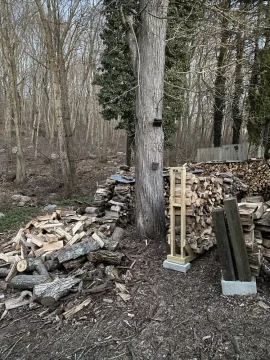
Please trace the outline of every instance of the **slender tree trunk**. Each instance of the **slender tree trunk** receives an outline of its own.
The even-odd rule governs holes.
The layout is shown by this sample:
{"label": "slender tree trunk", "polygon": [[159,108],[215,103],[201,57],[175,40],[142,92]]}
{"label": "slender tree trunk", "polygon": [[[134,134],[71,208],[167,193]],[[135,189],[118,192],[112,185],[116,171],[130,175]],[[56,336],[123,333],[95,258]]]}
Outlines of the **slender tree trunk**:
{"label": "slender tree trunk", "polygon": [[[225,106],[226,102],[225,98],[226,92],[226,75],[225,77],[226,69],[225,64],[226,66],[227,45],[229,36],[228,27],[229,20],[226,14],[224,14],[222,19],[221,42],[218,58],[217,65],[217,71],[215,85],[214,113],[214,137],[213,142],[215,147],[219,147],[221,145],[222,131],[222,127],[224,115]],[[221,9],[225,12],[230,9],[231,0],[221,0]]]}
{"label": "slender tree trunk", "polygon": [[155,118],[162,119],[163,103],[164,74],[165,54],[166,24],[166,20],[168,5],[168,0],[140,0],[140,7],[141,15],[140,22],[141,26],[139,30],[138,41],[138,51],[136,71],[138,75],[138,87],[136,93],[136,115],[137,119],[135,140],[136,152],[136,184],[135,188],[136,200],[136,227],[140,238],[147,237],[157,240],[164,239],[165,233],[165,215],[163,185],[163,178],[162,174],[163,168],[164,136],[162,127],[154,127],[153,122]]}
{"label": "slender tree trunk", "polygon": [[237,55],[236,53],[237,60],[235,72],[235,85],[233,101],[232,108],[233,132],[232,144],[238,144],[240,139],[240,133],[243,119],[242,114],[240,110],[240,102],[241,96],[243,92],[243,81],[242,66],[245,40],[240,27],[237,36]]}

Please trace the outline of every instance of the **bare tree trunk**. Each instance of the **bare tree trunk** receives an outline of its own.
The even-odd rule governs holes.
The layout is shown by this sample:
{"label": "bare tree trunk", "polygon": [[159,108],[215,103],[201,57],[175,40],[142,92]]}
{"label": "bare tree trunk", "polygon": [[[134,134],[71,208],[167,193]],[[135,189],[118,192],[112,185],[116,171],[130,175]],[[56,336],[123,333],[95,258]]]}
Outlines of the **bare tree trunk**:
{"label": "bare tree trunk", "polygon": [[136,201],[136,226],[138,234],[140,238],[147,237],[157,240],[163,239],[165,234],[165,226],[163,184],[163,178],[162,174],[163,168],[164,136],[162,127],[153,126],[154,119],[162,119],[163,103],[164,75],[165,53],[166,25],[166,20],[168,5],[168,0],[140,0],[140,26],[139,30],[138,41],[136,40],[134,30],[130,22],[130,35],[133,35],[133,39],[129,41],[132,59],[136,59],[136,63],[134,67],[135,75],[137,75],[138,87],[136,91],[136,114],[137,120],[135,132],[136,162],[136,183],[135,187]]}
{"label": "bare tree trunk", "polygon": [[[226,14],[223,14],[222,23],[221,43],[219,51],[217,67],[217,71],[215,85],[214,113],[214,138],[213,142],[215,147],[219,147],[221,145],[222,131],[222,126],[224,115],[224,111],[226,102],[225,98],[226,90],[225,86],[226,84],[226,79],[225,75],[226,71],[225,63],[226,65],[227,44],[229,36],[228,27],[229,20]],[[223,11],[229,10],[231,1],[229,0],[221,0],[221,7]]]}
{"label": "bare tree trunk", "polygon": [[243,56],[244,50],[245,40],[240,27],[237,36],[237,55],[236,53],[237,60],[235,72],[235,87],[232,108],[233,129],[233,133],[232,144],[238,144],[240,139],[240,133],[243,120],[242,115],[240,109],[240,102],[241,96],[243,92],[243,76],[242,71],[243,63],[242,65],[243,60]]}

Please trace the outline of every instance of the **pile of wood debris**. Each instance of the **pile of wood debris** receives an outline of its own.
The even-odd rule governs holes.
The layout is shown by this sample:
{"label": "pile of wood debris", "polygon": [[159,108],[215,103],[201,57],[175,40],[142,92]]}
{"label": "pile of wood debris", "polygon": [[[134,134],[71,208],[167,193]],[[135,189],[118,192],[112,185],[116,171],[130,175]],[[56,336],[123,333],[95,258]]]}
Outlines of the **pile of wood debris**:
{"label": "pile of wood debris", "polygon": [[[78,215],[74,210],[66,211],[58,210],[51,214],[39,216],[28,223],[24,228],[20,229],[16,236],[9,242],[3,246],[3,251],[0,255],[0,278],[5,278],[0,283],[0,287],[3,291],[9,288],[24,290],[18,299],[8,299],[4,303],[7,310],[21,306],[31,302],[36,301],[45,306],[53,306],[70,292],[79,291],[89,294],[101,291],[109,287],[114,283],[120,297],[125,301],[130,298],[125,283],[132,278],[130,270],[134,266],[124,253],[117,251],[120,243],[124,236],[124,230],[116,225],[116,220],[106,214],[99,218],[92,214]],[[106,280],[101,285],[95,286],[97,278]]]}

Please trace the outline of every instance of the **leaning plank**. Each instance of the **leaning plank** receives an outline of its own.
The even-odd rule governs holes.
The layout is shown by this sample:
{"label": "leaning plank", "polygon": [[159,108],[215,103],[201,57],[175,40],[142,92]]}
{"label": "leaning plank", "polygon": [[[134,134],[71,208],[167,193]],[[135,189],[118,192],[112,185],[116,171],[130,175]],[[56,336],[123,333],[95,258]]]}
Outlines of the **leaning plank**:
{"label": "leaning plank", "polygon": [[99,250],[101,251],[97,251],[89,253],[87,256],[88,261],[95,263],[98,263],[103,262],[108,264],[119,265],[120,265],[124,255],[125,254],[117,252],[113,252],[106,250]]}
{"label": "leaning plank", "polygon": [[224,209],[214,209],[212,213],[213,224],[214,226],[214,231],[216,235],[218,250],[221,266],[222,271],[223,279],[227,281],[235,281],[235,274],[232,257],[226,226],[224,214]]}
{"label": "leaning plank", "polygon": [[69,278],[60,279],[56,278],[53,282],[37,285],[34,288],[33,295],[35,299],[45,306],[52,306],[56,304],[60,298],[68,294],[68,293],[72,287],[81,281],[81,280],[77,278],[67,277]]}
{"label": "leaning plank", "polygon": [[62,249],[58,251],[56,256],[57,256],[60,263],[74,259],[75,259],[81,256],[86,255],[91,252],[96,251],[100,249],[100,245],[91,237],[89,237],[88,240],[82,243],[75,244],[71,246],[67,245]]}
{"label": "leaning plank", "polygon": [[90,299],[85,299],[87,300],[84,300],[81,304],[77,305],[63,313],[63,316],[67,319],[68,319],[81,310],[85,307],[89,305],[91,301]]}
{"label": "leaning plank", "polygon": [[48,282],[48,277],[43,275],[17,275],[11,280],[11,284],[12,284],[14,288],[21,289],[25,289],[29,290],[33,289],[35,285],[37,285],[45,283],[47,280]]}
{"label": "leaning plank", "polygon": [[237,202],[235,198],[229,198],[224,200],[224,208],[226,215],[229,231],[231,243],[233,250],[238,276],[240,281],[251,281],[251,272],[248,259],[247,251],[245,243],[241,221],[238,208]]}

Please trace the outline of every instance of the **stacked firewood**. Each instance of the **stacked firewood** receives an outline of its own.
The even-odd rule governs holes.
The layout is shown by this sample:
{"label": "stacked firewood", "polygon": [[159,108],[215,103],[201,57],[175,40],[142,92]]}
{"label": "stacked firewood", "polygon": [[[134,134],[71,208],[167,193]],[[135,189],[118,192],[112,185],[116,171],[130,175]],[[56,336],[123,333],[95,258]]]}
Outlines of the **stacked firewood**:
{"label": "stacked firewood", "polygon": [[242,202],[238,204],[245,242],[247,250],[250,267],[253,275],[258,276],[260,272],[264,252],[262,245],[262,234],[260,230],[256,229],[256,222],[260,222],[263,215],[267,207],[263,203],[261,198],[255,197],[249,197],[242,199]]}
{"label": "stacked firewood", "polygon": [[188,168],[192,170],[196,169],[200,169],[204,170],[206,174],[217,173],[229,172],[234,175],[238,177],[243,183],[247,185],[249,195],[260,195],[267,199],[269,198],[270,194],[270,185],[269,181],[270,175],[270,166],[268,162],[261,160],[255,160],[251,161],[244,162],[226,163],[210,163],[188,164]]}
{"label": "stacked firewood", "polygon": [[[212,226],[212,218],[211,214],[213,209],[222,206],[224,198],[237,195],[240,192],[244,192],[246,189],[245,185],[236,177],[229,173],[220,173],[219,176],[212,175],[208,176],[202,175],[199,176],[191,173],[187,173],[186,178],[186,238],[192,249],[196,253],[202,253],[212,247],[215,243],[215,235]],[[181,179],[180,175],[176,175],[175,196],[175,202],[181,203]],[[176,210],[176,240],[180,242],[180,221],[181,209]],[[167,208],[167,216],[169,211]]]}

